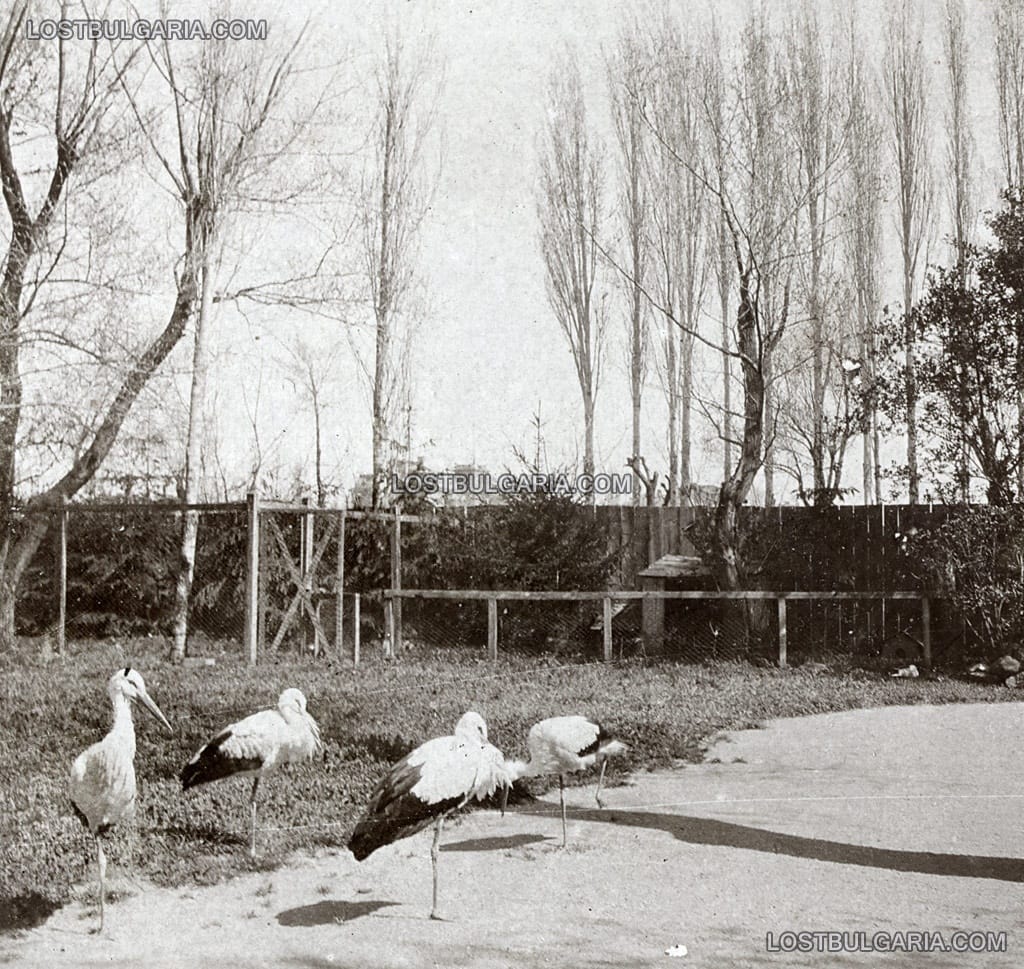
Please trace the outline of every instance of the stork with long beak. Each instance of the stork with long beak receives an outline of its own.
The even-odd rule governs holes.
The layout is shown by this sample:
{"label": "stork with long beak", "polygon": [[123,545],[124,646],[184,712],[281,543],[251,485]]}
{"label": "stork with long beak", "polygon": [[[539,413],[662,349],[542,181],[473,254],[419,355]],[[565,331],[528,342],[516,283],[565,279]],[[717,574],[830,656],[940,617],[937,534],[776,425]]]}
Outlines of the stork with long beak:
{"label": "stork with long beak", "polygon": [[276,708],[260,711],[224,728],[198,750],[180,773],[183,790],[231,776],[253,776],[250,800],[250,857],[256,858],[256,831],[257,791],[261,779],[282,765],[310,759],[324,751],[318,724],[307,711],[306,696],[297,688],[288,688],[281,694]]}
{"label": "stork with long beak", "polygon": [[499,787],[503,790],[502,813],[511,779],[503,754],[488,742],[486,723],[479,714],[471,711],[464,714],[456,725],[454,734],[429,740],[398,761],[379,782],[364,814],[347,843],[357,861],[364,860],[380,847],[414,834],[433,823],[435,830],[430,854],[433,878],[431,919],[438,919],[438,866],[439,845],[444,819],[473,802],[491,798]]}
{"label": "stork with long beak", "polygon": [[113,726],[105,737],[85,750],[74,761],[71,769],[69,794],[76,814],[94,836],[99,877],[99,932],[103,932],[104,920],[106,860],[101,840],[119,821],[133,814],[136,798],[136,781],[134,767],[136,744],[131,704],[138,699],[172,733],[170,724],[147,692],[143,678],[137,671],[127,667],[114,673],[108,684],[108,693],[113,709]]}

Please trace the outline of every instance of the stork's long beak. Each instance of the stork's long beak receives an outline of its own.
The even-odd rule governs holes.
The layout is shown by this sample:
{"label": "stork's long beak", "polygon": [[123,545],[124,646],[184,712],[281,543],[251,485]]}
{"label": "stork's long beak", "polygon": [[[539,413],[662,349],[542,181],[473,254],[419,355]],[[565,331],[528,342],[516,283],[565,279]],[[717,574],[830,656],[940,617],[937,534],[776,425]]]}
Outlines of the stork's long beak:
{"label": "stork's long beak", "polygon": [[139,694],[139,698],[154,717],[164,724],[168,731],[173,733],[173,729],[167,719],[147,693],[144,692]]}

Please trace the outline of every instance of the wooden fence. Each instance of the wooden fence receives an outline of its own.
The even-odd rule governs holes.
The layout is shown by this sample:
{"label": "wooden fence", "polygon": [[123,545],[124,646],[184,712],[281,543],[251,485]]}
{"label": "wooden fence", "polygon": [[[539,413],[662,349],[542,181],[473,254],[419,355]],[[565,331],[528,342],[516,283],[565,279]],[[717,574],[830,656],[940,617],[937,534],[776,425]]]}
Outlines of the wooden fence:
{"label": "wooden fence", "polygon": [[[829,592],[709,591],[596,591],[592,592],[493,590],[390,589],[384,592],[387,602],[399,602],[403,599],[439,599],[487,602],[487,653],[492,662],[498,659],[498,603],[502,601],[557,601],[570,602],[601,601],[603,657],[606,662],[613,660],[613,604],[618,601],[659,599],[720,600],[775,600],[778,620],[778,662],[781,669],[787,667],[787,600],[915,600],[920,602],[923,663],[928,667],[932,663],[930,600],[928,595],[914,591]],[[402,626],[395,624],[393,609],[387,610],[387,638],[392,656],[402,650]],[[354,660],[358,663],[358,644]]]}
{"label": "wooden fence", "polygon": [[[764,562],[771,587],[812,591],[816,589],[893,591],[910,588],[924,588],[924,579],[913,574],[913,562],[902,555],[896,536],[913,527],[924,528],[942,523],[955,508],[951,506],[878,505],[874,506],[835,506],[821,509],[800,507],[743,507],[740,516],[741,530],[754,537],[757,548],[752,558]],[[698,533],[707,526],[713,513],[712,508],[599,506],[594,511],[598,523],[608,534],[610,548],[618,553],[618,584],[625,589],[639,588],[638,573],[666,554],[696,556]]]}
{"label": "wooden fence", "polygon": [[[594,600],[697,598],[775,598],[783,616],[786,599],[848,598],[866,600],[918,598],[927,613],[926,583],[912,572],[913,557],[902,553],[896,536],[915,527],[922,529],[941,523],[954,509],[948,506],[891,506],[841,506],[822,509],[791,507],[742,509],[741,525],[768,566],[758,585],[771,591],[716,593],[711,589],[687,593],[671,586],[656,595],[638,591],[640,572],[665,555],[694,555],[714,510],[709,508],[600,506],[594,509],[595,523],[607,536],[610,549],[618,555],[618,569],[609,591],[578,594]],[[312,598],[315,585],[328,586],[335,595],[333,633],[340,653],[343,627],[345,520],[367,517],[387,520],[391,532],[389,590],[385,597],[386,620],[391,626],[391,644],[402,639],[402,524],[431,520],[399,512],[369,513],[340,508],[318,509],[307,503],[267,502],[251,494],[246,502],[219,504],[158,503],[151,506],[153,513],[176,514],[187,511],[240,513],[247,516],[244,650],[255,663],[262,639],[266,592],[261,586],[261,532],[267,540],[273,527],[266,516],[280,512],[299,515],[302,525],[299,556],[289,564],[295,579],[289,616],[316,612]],[[69,514],[146,508],[139,503],[95,502],[82,506],[64,504],[42,513],[55,516],[59,647],[67,618],[67,538]],[[317,582],[316,573],[328,532],[337,534],[337,557],[325,581]],[[447,598],[537,598],[539,593],[445,591]],[[480,508],[469,514],[493,514],[494,509]],[[552,593],[551,598],[573,599],[572,594]]]}

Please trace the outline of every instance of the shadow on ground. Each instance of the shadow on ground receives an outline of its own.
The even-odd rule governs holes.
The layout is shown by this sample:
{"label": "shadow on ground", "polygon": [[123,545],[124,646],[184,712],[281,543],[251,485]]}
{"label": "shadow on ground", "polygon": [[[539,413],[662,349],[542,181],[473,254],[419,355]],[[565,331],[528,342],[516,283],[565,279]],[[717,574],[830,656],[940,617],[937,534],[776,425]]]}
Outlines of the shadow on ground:
{"label": "shadow on ground", "polygon": [[477,852],[507,850],[534,844],[544,843],[553,839],[540,835],[519,834],[510,836],[477,838],[441,845],[440,852]]}
{"label": "shadow on ground", "polygon": [[[578,821],[606,823],[664,831],[683,841],[693,844],[730,847],[820,861],[885,869],[893,871],[957,877],[985,878],[1019,883],[1024,882],[1024,858],[920,852],[853,844],[781,833],[720,820],[644,811],[570,809],[567,816]],[[526,807],[517,810],[516,814],[552,817],[552,811]]]}
{"label": "shadow on ground", "polygon": [[20,929],[29,929],[41,924],[63,903],[37,892],[30,892],[19,896],[0,897],[0,932],[8,932]]}
{"label": "shadow on ground", "polygon": [[361,901],[325,900],[313,904],[285,910],[279,913],[276,918],[280,925],[288,927],[312,927],[350,921],[369,915],[382,908],[398,904],[390,901],[365,900]]}

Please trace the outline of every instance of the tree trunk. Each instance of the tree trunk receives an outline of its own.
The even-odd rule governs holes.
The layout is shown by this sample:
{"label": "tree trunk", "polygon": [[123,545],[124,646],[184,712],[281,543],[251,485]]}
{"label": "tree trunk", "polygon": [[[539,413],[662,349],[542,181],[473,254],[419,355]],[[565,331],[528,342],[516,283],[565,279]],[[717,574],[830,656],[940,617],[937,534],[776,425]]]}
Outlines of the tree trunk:
{"label": "tree trunk", "polygon": [[720,290],[720,303],[722,319],[722,356],[723,400],[723,436],[724,440],[723,459],[723,481],[727,481],[733,470],[732,463],[732,415],[731,358],[729,352],[730,326],[729,321],[730,299],[727,282]]}
{"label": "tree trunk", "polygon": [[[775,484],[775,467],[772,441],[768,440],[764,446],[763,470],[764,480],[764,507],[774,507],[776,503]],[[764,381],[763,396],[763,421],[771,423],[773,404],[770,380],[770,363],[767,358],[763,364],[762,376]]]}
{"label": "tree trunk", "polygon": [[[594,474],[595,465],[594,450],[594,433],[595,411],[593,394],[584,394],[584,430],[585,436],[584,449],[584,474],[590,476],[591,481]],[[592,486],[588,492],[589,503],[594,505],[596,496]]]}
{"label": "tree trunk", "polygon": [[913,318],[909,305],[906,311],[905,334],[906,343],[905,360],[905,379],[907,442],[908,499],[911,506],[919,502],[919,487],[920,477],[918,467],[917,446],[918,442],[917,425],[917,395],[916,362],[914,356],[915,336]]}
{"label": "tree trunk", "polygon": [[70,498],[92,479],[113,445],[131,407],[147,382],[181,338],[192,310],[196,295],[195,277],[190,265],[190,256],[186,254],[186,267],[182,274],[174,308],[167,324],[128,373],[87,448],[79,453],[69,471],[54,486],[27,501],[21,522],[8,528],[0,552],[0,650],[7,650],[14,644],[16,595],[22,576],[48,530],[50,517],[39,513],[57,505],[61,497]]}
{"label": "tree trunk", "polygon": [[756,324],[756,312],[750,293],[750,269],[740,274],[740,299],[737,315],[737,349],[740,353],[744,395],[743,432],[737,464],[720,489],[713,527],[712,547],[720,584],[725,590],[734,591],[740,589],[741,579],[738,525],[738,512],[748,494],[762,462],[765,403],[765,379],[759,363],[762,359]]}
{"label": "tree trunk", "polygon": [[[209,254],[210,240],[205,245],[202,272],[200,309],[195,319],[195,333],[186,448],[184,501],[189,504],[198,502],[200,493],[203,411],[205,403],[208,368],[207,350],[212,302],[211,260]],[[175,609],[173,625],[173,641],[170,658],[176,662],[183,662],[187,652],[188,618],[194,570],[199,518],[198,512],[186,510],[183,516],[181,542],[175,593]]]}
{"label": "tree trunk", "polygon": [[1016,351],[1017,417],[1017,466],[1015,479],[1016,487],[1016,500],[1021,501],[1024,497],[1024,320],[1017,312],[1016,333]]}
{"label": "tree trunk", "polygon": [[670,318],[666,323],[667,331],[665,339],[665,371],[666,399],[668,407],[668,417],[667,440],[668,448],[667,503],[672,506],[680,503],[680,398],[677,381],[679,373],[675,335],[676,324]]}
{"label": "tree trunk", "polygon": [[868,505],[876,502],[872,495],[873,489],[873,482],[874,466],[872,450],[872,436],[870,422],[864,429],[862,437],[862,486],[863,504]]}
{"label": "tree trunk", "polygon": [[686,332],[681,335],[682,374],[681,385],[679,453],[680,457],[679,478],[679,489],[683,503],[691,504],[693,495],[691,461],[693,376],[692,375],[693,339]]}
{"label": "tree trunk", "polygon": [[[636,375],[634,372],[632,390],[632,454],[638,457],[641,453],[641,400]],[[642,484],[634,474],[632,490],[632,503],[634,507],[641,505],[642,489]],[[635,362],[632,368],[636,368]]]}
{"label": "tree trunk", "polygon": [[323,474],[323,460],[321,414],[318,392],[315,392],[313,402],[315,442],[315,473],[317,493],[317,506],[323,509],[326,505],[327,490]]}

